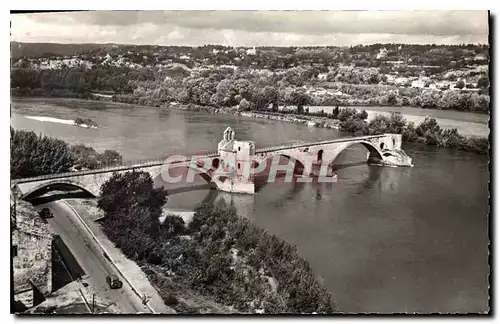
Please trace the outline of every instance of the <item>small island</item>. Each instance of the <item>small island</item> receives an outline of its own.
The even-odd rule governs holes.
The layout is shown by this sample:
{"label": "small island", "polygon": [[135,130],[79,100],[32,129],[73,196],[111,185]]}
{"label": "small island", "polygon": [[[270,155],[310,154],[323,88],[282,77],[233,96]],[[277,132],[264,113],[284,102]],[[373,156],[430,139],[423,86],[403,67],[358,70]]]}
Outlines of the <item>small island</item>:
{"label": "small island", "polygon": [[98,127],[97,123],[90,119],[86,119],[78,118],[74,120],[74,125],[87,128],[98,128]]}

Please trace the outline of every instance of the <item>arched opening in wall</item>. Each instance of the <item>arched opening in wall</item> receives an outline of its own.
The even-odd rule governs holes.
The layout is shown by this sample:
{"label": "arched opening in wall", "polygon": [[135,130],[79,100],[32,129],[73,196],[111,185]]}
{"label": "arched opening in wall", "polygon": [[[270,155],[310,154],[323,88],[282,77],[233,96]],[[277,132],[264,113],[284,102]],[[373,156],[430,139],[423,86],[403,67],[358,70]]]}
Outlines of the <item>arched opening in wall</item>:
{"label": "arched opening in wall", "polygon": [[385,145],[386,144],[382,143],[380,145],[380,149],[383,150]]}
{"label": "arched opening in wall", "polygon": [[333,159],[328,162],[331,167],[333,171],[343,169],[350,167],[362,165],[366,165],[368,161],[371,162],[379,162],[383,159],[382,154],[378,147],[368,142],[358,142],[345,146],[343,150],[338,153]]}
{"label": "arched opening in wall", "polygon": [[[255,170],[254,179],[257,189],[261,183],[266,183],[270,179],[280,179],[285,178],[288,172],[295,175],[301,175],[304,169],[303,163],[293,157],[286,155],[274,155],[276,156],[271,156],[258,162],[253,160],[253,167],[259,169]],[[275,172],[274,176],[271,176],[271,172]]]}
{"label": "arched opening in wall", "polygon": [[217,165],[217,162],[212,160],[206,160],[204,167],[200,167],[198,164],[193,164],[189,163],[176,165],[165,165],[160,168],[159,172],[154,175],[153,180],[153,184],[155,188],[159,188],[163,187],[167,192],[169,196],[175,194],[201,190],[212,189],[215,185],[212,180],[214,170],[209,167],[214,164]]}
{"label": "arched opening in wall", "polygon": [[396,142],[394,138],[392,139],[393,147],[397,146],[396,145]]}
{"label": "arched opening in wall", "polygon": [[214,169],[218,169],[220,164],[220,160],[217,158],[216,158],[212,160],[212,168]]}
{"label": "arched opening in wall", "polygon": [[278,172],[278,176],[286,176],[286,171],[290,169],[293,173],[293,175],[302,175],[305,169],[304,164],[299,160],[291,156],[285,155],[280,155],[280,165],[289,165],[289,169]]}
{"label": "arched opening in wall", "polygon": [[62,183],[51,183],[38,187],[24,195],[23,200],[27,201],[35,205],[42,204],[62,199],[77,198],[95,198],[95,195],[88,190],[82,186],[70,183],[60,182]]}
{"label": "arched opening in wall", "polygon": [[323,149],[320,149],[317,154],[317,161],[322,161],[323,157]]}

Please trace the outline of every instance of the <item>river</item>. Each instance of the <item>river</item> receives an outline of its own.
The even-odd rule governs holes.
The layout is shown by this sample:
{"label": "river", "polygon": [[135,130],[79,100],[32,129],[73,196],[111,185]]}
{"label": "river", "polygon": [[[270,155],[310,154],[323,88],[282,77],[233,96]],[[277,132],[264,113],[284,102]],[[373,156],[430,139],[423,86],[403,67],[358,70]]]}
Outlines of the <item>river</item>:
{"label": "river", "polygon": [[[307,259],[330,291],[339,308],[345,312],[442,312],[485,312],[488,308],[488,188],[489,174],[487,157],[470,153],[404,143],[403,147],[416,166],[412,168],[388,168],[366,165],[366,149],[353,146],[335,160],[338,183],[268,183],[254,196],[240,196],[211,192],[216,198],[234,202],[241,216],[249,218],[257,225],[297,246],[300,254]],[[14,128],[29,130],[59,138],[71,143],[83,143],[99,150],[116,149],[127,159],[141,159],[166,155],[173,152],[215,149],[225,127],[232,126],[238,139],[253,139],[260,145],[276,144],[293,141],[324,140],[346,136],[337,131],[282,122],[111,103],[66,99],[17,98],[12,100],[11,123]],[[177,210],[190,210],[206,198],[210,191],[205,189],[175,195],[170,198],[166,207]],[[87,129],[63,123],[78,117],[92,119],[98,123],[100,129]],[[49,120],[39,117],[56,118]]]}

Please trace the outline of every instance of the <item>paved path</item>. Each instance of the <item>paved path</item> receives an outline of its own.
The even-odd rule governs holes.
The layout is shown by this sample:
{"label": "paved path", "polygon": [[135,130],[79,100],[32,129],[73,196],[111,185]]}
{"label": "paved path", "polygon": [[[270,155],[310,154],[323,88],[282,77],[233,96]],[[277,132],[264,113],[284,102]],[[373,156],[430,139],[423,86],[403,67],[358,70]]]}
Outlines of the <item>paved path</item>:
{"label": "paved path", "polygon": [[90,210],[84,205],[80,199],[66,199],[65,202],[69,204],[78,214],[92,232],[99,244],[104,249],[111,260],[132,285],[135,291],[139,293],[142,296],[146,295],[148,300],[148,305],[155,313],[174,314],[174,310],[164,304],[163,300],[157,291],[149,281],[144,273],[138,265],[123,254],[120,249],[116,248],[113,243],[109,240],[102,230],[101,225],[93,220],[97,217],[88,211]]}
{"label": "paved path", "polygon": [[110,289],[106,281],[106,275],[111,274],[116,274],[121,277],[116,271],[110,262],[105,258],[96,242],[92,239],[91,235],[71,208],[62,201],[57,201],[35,206],[39,209],[46,207],[50,208],[54,215],[54,217],[47,220],[55,234],[58,234],[67,246],[81,267],[96,290],[99,300],[98,304],[106,304],[114,302],[120,313],[131,314],[142,312],[150,313],[151,311],[143,305],[142,301],[133,291],[123,278],[120,279],[125,283],[121,289]]}

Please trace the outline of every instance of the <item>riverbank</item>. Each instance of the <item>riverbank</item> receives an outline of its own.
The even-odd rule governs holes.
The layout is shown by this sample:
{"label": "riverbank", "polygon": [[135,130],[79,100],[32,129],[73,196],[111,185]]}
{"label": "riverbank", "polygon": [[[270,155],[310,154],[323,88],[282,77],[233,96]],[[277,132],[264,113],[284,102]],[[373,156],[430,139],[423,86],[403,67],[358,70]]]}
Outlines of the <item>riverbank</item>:
{"label": "riverbank", "polygon": [[[262,118],[302,124],[313,127],[330,128],[359,135],[374,135],[386,133],[393,133],[402,134],[405,141],[450,148],[482,154],[488,154],[489,144],[488,136],[489,132],[483,136],[465,136],[455,127],[443,127],[435,118],[411,116],[407,119],[402,113],[377,113],[364,110],[359,111],[355,108],[341,108],[337,107],[329,113],[323,111],[315,112],[310,112],[307,106],[303,114],[267,112],[268,113],[242,112],[235,108],[227,109],[215,109],[213,113],[220,114],[238,115],[253,118]],[[457,120],[458,124],[464,123]]]}
{"label": "riverbank", "polygon": [[[450,123],[443,126],[434,118],[426,116],[409,116],[399,113],[376,112],[363,110],[359,111],[355,108],[341,108],[337,107],[328,113],[323,110],[310,112],[309,107],[304,107],[304,114],[298,114],[284,110],[277,112],[265,112],[241,111],[237,107],[221,108],[191,105],[184,106],[178,103],[173,103],[171,108],[192,111],[203,111],[209,113],[222,115],[239,116],[250,118],[273,120],[322,128],[333,129],[358,135],[373,135],[385,133],[395,133],[402,134],[405,141],[425,144],[434,146],[451,148],[483,154],[488,154],[489,144],[489,131],[475,133],[480,135],[464,136],[457,127],[450,127]],[[451,126],[470,124],[468,122],[456,121]]]}
{"label": "riverbank", "polygon": [[[312,127],[326,128],[340,130],[339,119],[333,119],[326,117],[310,116],[290,113],[270,112],[239,111],[235,108],[225,108],[205,107],[197,106],[194,110],[217,114],[226,115],[241,116],[250,118],[265,119],[287,122],[298,124],[303,124]],[[470,137],[482,137],[487,138],[489,135],[488,121],[475,122],[446,118],[433,117],[428,115],[414,115],[402,113],[407,122],[412,122],[416,124],[423,123],[426,117],[434,118],[443,129],[451,129],[456,128],[460,134]],[[398,113],[393,109],[388,109],[391,111],[370,110],[369,106],[350,106],[342,108],[356,109],[360,113],[365,110],[368,115],[366,120],[370,122],[380,115],[390,117],[393,112]],[[310,113],[318,113],[322,111],[325,113],[331,113],[333,107],[311,107],[305,106],[304,108],[309,110]],[[177,109],[180,105],[172,106]],[[192,110],[190,109],[182,109],[185,110]]]}
{"label": "riverbank", "polygon": [[[360,113],[366,112],[366,118],[356,121],[357,125],[347,125],[350,127],[342,127],[342,123],[332,114],[338,107],[305,106],[302,114],[298,114],[289,108],[280,107],[280,111],[276,112],[266,111],[242,111],[236,107],[220,108],[212,106],[204,106],[192,104],[183,104],[176,102],[165,102],[157,107],[164,109],[172,109],[186,111],[202,112],[219,115],[240,116],[257,119],[265,119],[305,125],[312,127],[331,129],[360,134],[360,125],[362,132],[371,133],[370,124],[380,116],[390,118],[394,109],[390,108],[391,112],[381,111],[385,107],[374,107],[374,110],[364,110],[359,111],[360,107],[354,108],[342,108],[342,110],[355,109]],[[458,115],[461,120],[441,118],[427,118],[428,116],[422,114],[423,109],[419,109],[419,116],[408,114],[401,114],[407,127],[412,134],[414,129],[423,124],[425,127],[426,120],[435,121],[439,127],[438,132],[452,132],[454,136],[459,134],[459,141],[453,145],[446,138],[444,141],[426,140],[422,138],[424,134],[417,136],[406,136],[406,141],[430,144],[431,145],[458,148],[465,151],[472,151],[486,154],[488,150],[489,129],[484,116],[477,114],[452,112],[452,115]],[[112,101],[108,99],[104,102],[113,102],[124,105],[113,97]],[[406,110],[415,108],[405,107]],[[434,137],[442,135],[437,133]],[[444,112],[439,112],[442,117]],[[480,119],[480,123],[474,122]]]}

